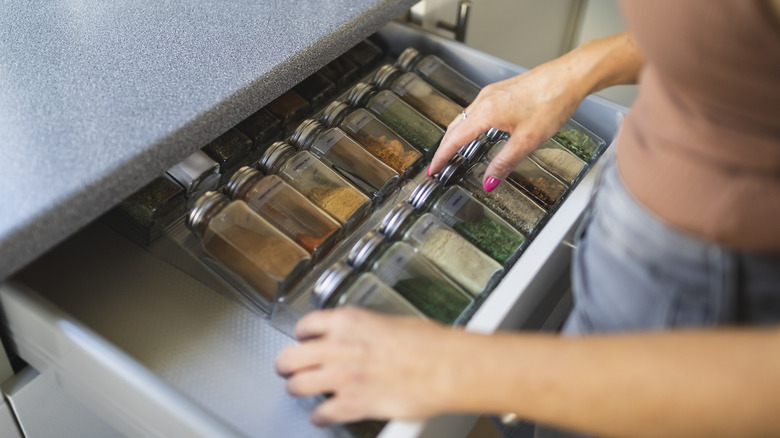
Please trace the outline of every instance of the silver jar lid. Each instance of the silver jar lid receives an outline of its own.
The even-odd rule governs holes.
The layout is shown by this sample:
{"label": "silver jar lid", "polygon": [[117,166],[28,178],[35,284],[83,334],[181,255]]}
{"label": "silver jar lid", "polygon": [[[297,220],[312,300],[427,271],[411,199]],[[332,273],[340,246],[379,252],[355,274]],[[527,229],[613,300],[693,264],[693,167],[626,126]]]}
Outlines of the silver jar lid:
{"label": "silver jar lid", "polygon": [[249,166],[241,166],[231,177],[225,186],[225,193],[231,198],[235,198],[243,191],[248,188],[264,176],[259,170]]}
{"label": "silver jar lid", "polygon": [[428,201],[433,194],[442,184],[437,178],[438,174],[429,177],[412,192],[408,202],[416,209],[422,208]]}
{"label": "silver jar lid", "polygon": [[387,64],[379,68],[374,75],[371,80],[373,84],[381,88],[387,88],[390,84],[401,72],[401,71],[393,65]]}
{"label": "silver jar lid", "polygon": [[443,169],[437,178],[442,184],[446,186],[457,183],[466,170],[466,160],[463,156],[455,155],[450,160],[448,164]]}
{"label": "silver jar lid", "polygon": [[474,161],[478,154],[477,154],[487,139],[486,134],[480,134],[477,138],[472,141],[467,145],[462,147],[457,153],[468,161]]}
{"label": "silver jar lid", "polygon": [[508,139],[509,137],[509,133],[499,130],[495,128],[490,128],[485,134],[488,140],[491,141],[497,141],[503,139]]}
{"label": "silver jar lid", "polygon": [[302,149],[307,149],[313,144],[317,136],[322,130],[323,128],[321,123],[313,119],[306,119],[299,125],[290,137],[290,141],[295,145]]}
{"label": "silver jar lid", "polygon": [[284,159],[296,151],[292,145],[283,141],[278,141],[270,145],[258,162],[258,164],[263,172],[270,174],[275,167]]}
{"label": "silver jar lid", "polygon": [[375,254],[379,250],[384,246],[385,240],[384,236],[374,230],[371,230],[366,233],[351,249],[347,257],[347,263],[354,268],[358,269],[363,267]]}
{"label": "silver jar lid", "polygon": [[230,199],[225,195],[215,191],[207,191],[196,201],[194,206],[187,217],[187,227],[194,232],[197,236],[202,237],[212,217],[230,203]]}
{"label": "silver jar lid", "polygon": [[368,83],[364,82],[357,82],[349,91],[346,99],[347,103],[353,106],[358,107],[363,105],[365,99],[376,91],[376,88],[372,85]]}
{"label": "silver jar lid", "polygon": [[350,276],[353,271],[351,267],[342,262],[336,262],[329,268],[320,275],[313,287],[312,293],[310,297],[311,302],[319,309],[323,308],[327,302],[334,293],[345,281]]}
{"label": "silver jar lid", "polygon": [[329,128],[338,125],[346,115],[351,108],[344,102],[336,100],[332,102],[324,109],[320,119],[325,126]]}
{"label": "silver jar lid", "polygon": [[406,71],[410,71],[416,64],[419,59],[420,55],[419,51],[412,47],[407,47],[399,56],[395,64],[400,68]]}
{"label": "silver jar lid", "polygon": [[415,210],[410,204],[403,202],[395,206],[382,220],[377,229],[380,233],[391,239],[395,237],[396,233],[398,233],[407,219],[412,216]]}

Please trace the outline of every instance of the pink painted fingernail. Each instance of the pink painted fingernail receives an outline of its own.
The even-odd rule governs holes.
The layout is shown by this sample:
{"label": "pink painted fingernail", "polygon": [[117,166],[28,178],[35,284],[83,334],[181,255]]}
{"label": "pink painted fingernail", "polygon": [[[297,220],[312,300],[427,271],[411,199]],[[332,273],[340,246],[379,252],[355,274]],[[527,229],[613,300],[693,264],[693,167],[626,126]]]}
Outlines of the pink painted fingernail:
{"label": "pink painted fingernail", "polygon": [[501,181],[500,179],[493,177],[488,177],[483,186],[483,189],[487,192],[491,192],[498,186]]}
{"label": "pink painted fingernail", "polygon": [[430,165],[429,165],[426,170],[426,177],[429,177],[430,175]]}

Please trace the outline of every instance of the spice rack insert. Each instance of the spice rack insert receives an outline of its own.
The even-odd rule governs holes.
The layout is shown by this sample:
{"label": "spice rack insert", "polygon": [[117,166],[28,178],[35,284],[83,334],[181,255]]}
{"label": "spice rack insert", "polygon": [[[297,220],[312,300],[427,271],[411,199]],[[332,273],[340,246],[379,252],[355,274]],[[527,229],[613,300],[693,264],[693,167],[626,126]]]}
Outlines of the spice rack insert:
{"label": "spice rack insert", "polygon": [[[394,187],[384,195],[375,199],[374,208],[370,216],[359,227],[345,234],[327,256],[316,262],[308,272],[305,266],[296,267],[290,277],[282,282],[282,290],[275,303],[265,299],[258,299],[258,295],[250,285],[203,251],[199,241],[184,226],[186,214],[166,229],[165,236],[149,245],[149,250],[224,294],[234,297],[262,317],[271,317],[272,323],[284,332],[290,333],[291,325],[301,316],[314,309],[310,298],[312,287],[325,270],[338,261],[344,260],[346,254],[365,233],[376,228],[393,206],[400,202],[407,201],[412,190],[425,179],[418,167],[425,167],[433,151],[429,151],[422,166],[418,166],[403,177],[404,191]],[[504,265],[506,273],[510,270],[525,248],[541,230],[579,180],[589,171],[592,165],[605,148],[603,142],[590,149],[587,164],[583,162],[583,170],[570,178],[566,185],[559,184],[567,190],[550,204],[541,204],[548,210],[530,233],[524,230],[525,241]],[[390,78],[407,85],[410,80],[398,81],[398,69],[389,66],[399,58],[384,55],[375,59],[367,74],[355,78],[365,82],[378,78],[375,82],[388,82]],[[457,320],[455,324],[465,324],[490,294],[494,286],[500,282],[501,277],[497,277],[480,293]],[[327,103],[339,101],[349,101],[352,88],[347,88],[332,97],[328,100],[319,96],[318,110],[304,114],[296,114],[298,118],[308,117],[315,120],[321,120]],[[566,128],[588,132],[585,128],[570,120]],[[483,144],[485,149],[491,146],[495,149],[500,139]],[[478,160],[468,161],[466,170],[480,164]],[[222,174],[218,188],[223,188],[228,176]],[[286,132],[296,134],[296,129],[288,126]],[[375,40],[384,45],[381,36],[374,36]],[[483,195],[478,189],[472,188],[472,193]],[[293,142],[289,135],[286,142]],[[548,143],[557,142],[554,137]],[[254,158],[263,153],[254,153]],[[253,163],[244,160],[244,165]],[[239,166],[233,164],[233,171]],[[310,86],[309,94],[314,93]],[[481,155],[487,155],[484,149]]]}
{"label": "spice rack insert", "polygon": [[[150,247],[152,251],[163,256],[167,260],[227,294],[238,295],[239,300],[260,315],[265,317],[272,313],[272,323],[285,332],[289,333],[293,322],[314,308],[310,299],[312,287],[322,273],[334,263],[344,259],[347,253],[364,234],[378,225],[393,206],[408,199],[411,192],[424,178],[419,169],[417,175],[410,171],[405,189],[379,199],[370,217],[357,229],[346,234],[329,255],[315,265],[304,278],[290,278],[287,282],[295,286],[279,295],[276,303],[258,298],[253,288],[203,251],[197,239],[183,227],[184,219],[179,220],[166,232],[166,239],[162,239]],[[478,307],[489,295],[494,285],[501,281],[499,277],[478,294],[474,303],[467,308],[457,320],[455,324],[465,324]],[[526,233],[526,242],[517,248],[509,261],[504,265],[508,271],[523,252],[525,247],[542,228],[554,210],[544,215],[531,233]],[[387,70],[388,65],[375,68],[361,79],[365,80],[378,76],[383,70]],[[334,101],[348,100],[350,89],[335,97]],[[313,119],[321,119],[325,109],[321,108],[316,112],[309,115]],[[185,249],[184,253],[172,256],[171,249],[178,246]],[[218,275],[212,277],[198,264],[206,266],[207,270]],[[604,146],[602,145],[593,152],[602,153]],[[296,273],[305,272],[300,267],[295,269]],[[393,61],[393,58],[384,57],[383,61]],[[482,146],[493,146],[495,141]],[[191,260],[182,262],[188,255]],[[171,245],[170,240],[178,244]],[[564,196],[558,201],[563,202]],[[470,167],[476,163],[469,163]]]}

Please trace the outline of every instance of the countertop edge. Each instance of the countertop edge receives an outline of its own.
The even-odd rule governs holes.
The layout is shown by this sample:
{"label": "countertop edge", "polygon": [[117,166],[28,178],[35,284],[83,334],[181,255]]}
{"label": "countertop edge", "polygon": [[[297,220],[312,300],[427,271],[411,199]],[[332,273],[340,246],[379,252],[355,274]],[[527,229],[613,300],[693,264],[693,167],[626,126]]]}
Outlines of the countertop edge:
{"label": "countertop edge", "polygon": [[0,238],[0,280],[6,279],[51,248],[82,228],[171,166],[218,136],[361,40],[404,13],[416,0],[386,0],[367,8],[353,19],[275,67],[269,74],[258,78],[245,88],[238,90],[230,97],[205,111],[167,136],[152,144],[142,152],[96,178],[76,192],[71,193],[23,224],[16,224]]}

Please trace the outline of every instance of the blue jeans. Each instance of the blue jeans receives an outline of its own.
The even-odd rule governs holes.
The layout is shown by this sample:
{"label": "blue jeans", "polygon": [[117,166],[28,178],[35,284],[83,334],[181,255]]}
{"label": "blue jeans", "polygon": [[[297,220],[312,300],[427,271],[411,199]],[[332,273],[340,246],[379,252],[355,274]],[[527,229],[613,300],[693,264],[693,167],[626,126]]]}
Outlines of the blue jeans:
{"label": "blue jeans", "polygon": [[[662,330],[681,327],[708,327],[720,325],[774,324],[780,321],[780,255],[761,255],[732,250],[702,240],[669,227],[636,201],[623,185],[614,159],[610,156],[605,164],[598,189],[582,226],[573,260],[572,275],[574,307],[562,331],[567,337],[597,333]],[[537,426],[536,437],[578,436]]]}

